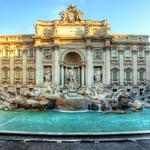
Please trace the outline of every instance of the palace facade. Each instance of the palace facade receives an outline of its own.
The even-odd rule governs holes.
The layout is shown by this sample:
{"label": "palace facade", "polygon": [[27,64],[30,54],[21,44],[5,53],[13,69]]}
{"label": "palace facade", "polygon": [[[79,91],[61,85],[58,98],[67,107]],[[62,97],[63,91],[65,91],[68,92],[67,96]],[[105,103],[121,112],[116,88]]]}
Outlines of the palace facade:
{"label": "palace facade", "polygon": [[150,44],[148,35],[136,35],[114,34],[111,33],[111,28],[107,20],[100,21],[86,20],[82,20],[83,12],[77,9],[75,5],[70,5],[67,10],[60,13],[61,19],[62,20],[46,21],[37,20],[35,27],[35,34],[23,35],[0,35],[0,85],[6,89],[16,90],[18,94],[22,93],[25,89],[32,89],[37,86],[42,86],[46,84],[66,86],[68,75],[72,73],[77,83],[81,86],[86,86],[91,87],[101,82],[104,86],[112,87],[112,89],[116,89],[120,86],[125,86],[129,89],[136,86],[139,89],[143,89],[147,80],[150,80],[150,50],[149,46]]}

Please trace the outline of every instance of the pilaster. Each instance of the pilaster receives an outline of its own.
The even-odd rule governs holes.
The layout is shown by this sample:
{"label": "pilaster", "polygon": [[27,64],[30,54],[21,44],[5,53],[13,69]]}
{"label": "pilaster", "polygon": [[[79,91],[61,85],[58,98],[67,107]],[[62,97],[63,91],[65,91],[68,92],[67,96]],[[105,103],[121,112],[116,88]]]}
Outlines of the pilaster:
{"label": "pilaster", "polygon": [[119,60],[120,74],[120,85],[124,85],[124,81],[125,77],[124,76],[124,50],[121,48],[119,48]]}
{"label": "pilaster", "polygon": [[43,58],[41,48],[37,47],[36,50],[36,84],[39,86],[43,84],[43,66],[42,62]]}
{"label": "pilaster", "polygon": [[146,58],[146,80],[149,80],[150,82],[150,50],[147,46],[146,52],[145,50]]}
{"label": "pilaster", "polygon": [[82,78],[82,83],[81,83],[83,87],[85,83],[85,69],[83,68],[85,68],[82,64],[81,70],[82,68],[82,76],[81,80]]}
{"label": "pilaster", "polygon": [[108,87],[110,84],[110,48],[111,47],[107,46],[105,48],[105,83]]}
{"label": "pilaster", "polygon": [[65,66],[61,65],[61,85],[64,86],[64,67]]}
{"label": "pilaster", "polygon": [[23,51],[23,57],[22,55],[23,62],[22,63],[23,67],[22,65],[23,71],[23,84],[26,84],[27,76],[27,69],[26,71],[27,67],[27,50],[25,48]]}
{"label": "pilaster", "polygon": [[59,46],[58,45],[54,45],[53,47],[52,56],[52,83],[55,84],[59,85],[60,83],[60,72],[59,57]]}
{"label": "pilaster", "polygon": [[14,50],[10,50],[10,84],[13,84],[14,82],[14,75],[15,77],[14,70]]}
{"label": "pilaster", "polygon": [[138,76],[137,69],[137,47],[135,46],[134,45],[132,50],[133,60],[133,85],[137,85],[137,80]]}
{"label": "pilaster", "polygon": [[92,46],[88,45],[86,48],[87,51],[86,52],[87,59],[86,72],[86,84],[89,88],[90,87],[93,85],[93,59],[92,50]]}
{"label": "pilaster", "polygon": [[2,82],[2,50],[0,48],[0,85]]}

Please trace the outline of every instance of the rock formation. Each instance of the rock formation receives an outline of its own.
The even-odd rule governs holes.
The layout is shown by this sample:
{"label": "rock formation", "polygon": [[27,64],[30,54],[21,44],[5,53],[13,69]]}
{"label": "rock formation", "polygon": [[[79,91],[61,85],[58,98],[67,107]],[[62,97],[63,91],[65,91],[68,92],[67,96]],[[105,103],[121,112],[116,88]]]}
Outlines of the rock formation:
{"label": "rock formation", "polygon": [[[32,92],[30,91],[25,91],[23,95],[20,96],[16,95],[16,93],[9,91],[6,92],[3,88],[0,88],[0,109],[25,109],[30,110],[34,109],[39,110],[52,109],[73,110],[73,111],[78,110],[88,109],[93,110],[98,110],[103,112],[116,113],[126,113],[128,112],[141,110],[143,106],[141,102],[142,101],[136,100],[138,99],[133,99],[132,94],[129,94],[126,89],[120,89],[116,92],[111,92],[107,90],[104,89],[101,84],[96,86],[91,89],[90,89],[86,87],[80,88],[70,88],[72,89],[58,87],[56,86],[52,86],[36,87]],[[144,96],[146,102],[150,102],[148,101],[147,100],[148,96],[147,95]],[[147,85],[146,90],[148,95],[149,95],[148,89],[150,91]]]}

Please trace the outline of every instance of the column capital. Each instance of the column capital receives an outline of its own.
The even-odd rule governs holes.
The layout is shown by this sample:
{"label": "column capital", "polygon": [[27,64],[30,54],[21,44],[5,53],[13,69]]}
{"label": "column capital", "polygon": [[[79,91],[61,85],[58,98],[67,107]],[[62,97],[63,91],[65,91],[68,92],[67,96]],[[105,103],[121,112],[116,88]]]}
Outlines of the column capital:
{"label": "column capital", "polygon": [[102,48],[105,50],[111,50],[111,46],[107,45]]}
{"label": "column capital", "polygon": [[11,49],[9,50],[10,54],[13,54],[15,51],[15,49]]}
{"label": "column capital", "polygon": [[52,50],[58,50],[59,49],[59,45],[58,44],[54,44],[52,47]]}
{"label": "column capital", "polygon": [[88,50],[92,50],[93,48],[93,46],[89,45],[87,45],[86,48]]}
{"label": "column capital", "polygon": [[145,51],[146,54],[150,54],[150,49],[148,47]]}
{"label": "column capital", "polygon": [[132,53],[134,53],[138,52],[138,50],[137,46],[133,46],[132,50],[131,48]]}
{"label": "column capital", "polygon": [[36,46],[35,49],[41,51],[42,51],[42,47],[40,46]]}

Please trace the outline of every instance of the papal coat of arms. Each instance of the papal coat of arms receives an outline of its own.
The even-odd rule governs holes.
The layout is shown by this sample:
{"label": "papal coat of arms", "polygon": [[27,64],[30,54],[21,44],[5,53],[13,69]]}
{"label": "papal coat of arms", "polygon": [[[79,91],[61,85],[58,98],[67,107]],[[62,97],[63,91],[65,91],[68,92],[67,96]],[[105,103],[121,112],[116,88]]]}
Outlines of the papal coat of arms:
{"label": "papal coat of arms", "polygon": [[63,11],[60,13],[61,17],[61,21],[68,23],[73,23],[79,21],[81,21],[83,16],[83,12],[79,10],[78,11],[75,5],[70,5],[67,9],[66,11]]}

